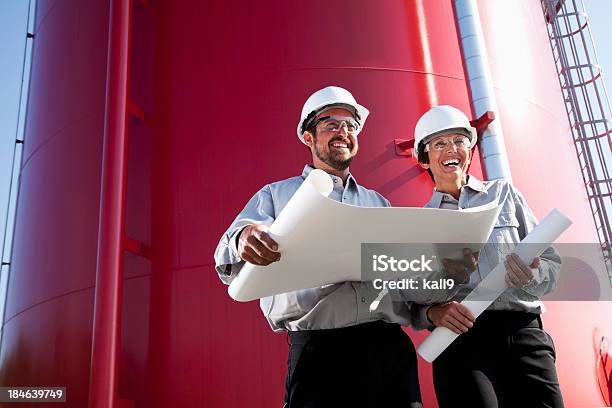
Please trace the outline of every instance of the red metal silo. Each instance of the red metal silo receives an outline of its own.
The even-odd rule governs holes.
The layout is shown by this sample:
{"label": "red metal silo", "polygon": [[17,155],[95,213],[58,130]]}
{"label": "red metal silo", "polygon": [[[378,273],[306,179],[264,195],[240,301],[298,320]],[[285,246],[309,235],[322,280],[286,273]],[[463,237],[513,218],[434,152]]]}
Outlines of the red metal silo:
{"label": "red metal silo", "polygon": [[[127,173],[123,283],[118,382],[120,399],[133,401],[136,407],[265,407],[282,405],[287,348],[285,336],[272,333],[255,302],[241,304],[231,301],[214,271],[212,255],[219,237],[253,193],[266,183],[298,174],[310,158],[294,131],[303,102],[315,89],[334,84],[348,89],[373,112],[360,138],[360,152],[351,169],[359,183],[379,191],[397,206],[422,206],[430,196],[432,184],[413,159],[399,154],[394,139],[410,139],[416,119],[433,104],[452,104],[470,113],[470,96],[466,82],[452,1],[386,1],[350,0],[298,2],[275,0],[263,4],[237,0],[142,0],[132,1]],[[104,124],[110,1],[39,0],[14,248],[0,358],[1,385],[55,385],[68,387],[68,407],[86,407],[88,396],[99,226]],[[555,206],[575,220],[566,242],[595,242],[596,238],[574,153],[539,0],[514,1],[479,1],[479,5],[513,178],[539,217]],[[567,406],[601,404],[591,357],[583,352],[595,326],[612,333],[612,325],[601,303],[551,304],[544,320],[558,345],[560,379]],[[419,367],[425,406],[435,405],[429,365]],[[583,391],[574,389],[572,372],[580,372]],[[477,177],[484,177],[478,158],[470,169]],[[420,342],[425,333],[409,333]],[[553,152],[564,164],[548,159]]]}

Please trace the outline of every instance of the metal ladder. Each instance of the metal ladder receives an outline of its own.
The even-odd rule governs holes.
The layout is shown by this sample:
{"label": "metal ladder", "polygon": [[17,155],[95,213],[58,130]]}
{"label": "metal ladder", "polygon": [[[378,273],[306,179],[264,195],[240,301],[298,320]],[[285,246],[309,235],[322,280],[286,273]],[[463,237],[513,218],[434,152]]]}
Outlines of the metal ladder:
{"label": "metal ladder", "polygon": [[549,37],[564,99],[567,113],[587,195],[608,275],[612,283],[612,231],[609,218],[612,213],[612,180],[610,168],[612,164],[612,115],[609,99],[603,78],[591,32],[587,13],[581,0],[541,0],[548,29]]}

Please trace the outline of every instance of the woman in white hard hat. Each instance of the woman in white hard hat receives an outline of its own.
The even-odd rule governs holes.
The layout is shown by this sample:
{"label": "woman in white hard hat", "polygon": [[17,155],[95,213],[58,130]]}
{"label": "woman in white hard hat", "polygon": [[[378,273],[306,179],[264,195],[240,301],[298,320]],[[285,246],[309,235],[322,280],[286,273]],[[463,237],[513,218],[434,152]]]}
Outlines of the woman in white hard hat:
{"label": "woman in white hard hat", "polygon": [[[515,255],[506,256],[508,248],[519,242],[533,229],[537,221],[520,192],[505,180],[482,181],[467,173],[477,137],[476,132],[463,112],[451,106],[435,106],[425,113],[416,124],[414,154],[423,168],[427,169],[436,186],[426,207],[456,210],[480,206],[494,201],[503,206],[493,232],[480,252],[476,271],[466,276],[466,282],[448,302],[435,305],[414,305],[413,325],[417,328],[445,327],[460,335],[433,363],[434,384],[440,408],[453,407],[536,407],[563,407],[555,366],[555,351],[552,339],[543,329],[540,315],[545,309],[540,297],[554,289],[562,260],[551,246],[528,266]],[[477,320],[466,307],[459,303],[499,262],[504,262],[507,272],[505,278],[508,288]],[[447,268],[452,269],[455,265],[451,261]]]}

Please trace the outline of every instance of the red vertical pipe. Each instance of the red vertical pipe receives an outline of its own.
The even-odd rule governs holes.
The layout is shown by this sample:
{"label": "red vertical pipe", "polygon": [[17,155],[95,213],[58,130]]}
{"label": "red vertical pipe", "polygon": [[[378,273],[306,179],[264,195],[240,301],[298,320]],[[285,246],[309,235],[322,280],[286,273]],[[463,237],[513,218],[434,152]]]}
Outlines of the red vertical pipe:
{"label": "red vertical pipe", "polygon": [[106,89],[105,121],[99,217],[96,281],[89,395],[89,408],[114,407],[117,399],[118,369],[118,361],[122,291],[123,265],[123,242],[125,218],[125,201],[127,142],[127,120],[130,0],[111,0],[110,10]]}

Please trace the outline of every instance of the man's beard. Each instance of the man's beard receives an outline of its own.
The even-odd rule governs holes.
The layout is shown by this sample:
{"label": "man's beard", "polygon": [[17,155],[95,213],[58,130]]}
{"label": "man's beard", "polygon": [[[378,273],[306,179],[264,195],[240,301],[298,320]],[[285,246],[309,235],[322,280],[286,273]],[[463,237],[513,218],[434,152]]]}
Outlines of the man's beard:
{"label": "man's beard", "polygon": [[331,167],[337,170],[342,171],[349,167],[354,157],[354,155],[345,160],[341,160],[336,158],[333,154],[329,145],[332,141],[328,143],[328,150],[327,154],[319,150],[316,137],[315,135],[314,140],[314,151],[317,158]]}

